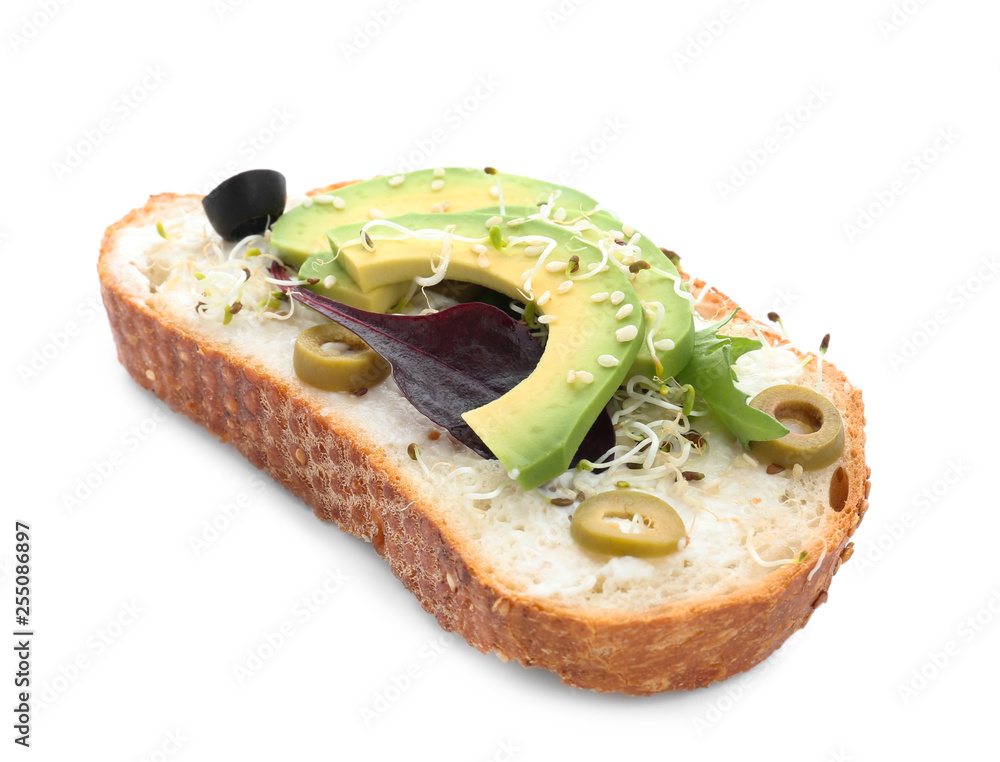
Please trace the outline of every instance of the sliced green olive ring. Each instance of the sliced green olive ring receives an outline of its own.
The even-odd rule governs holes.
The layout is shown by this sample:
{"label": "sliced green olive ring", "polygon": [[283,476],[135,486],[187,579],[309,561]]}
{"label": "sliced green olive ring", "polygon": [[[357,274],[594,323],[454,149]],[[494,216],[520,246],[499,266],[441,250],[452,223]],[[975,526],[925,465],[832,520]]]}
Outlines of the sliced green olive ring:
{"label": "sliced green olive ring", "polygon": [[[589,551],[614,556],[661,557],[676,551],[686,538],[686,529],[681,518],[669,504],[653,495],[631,490],[622,490],[595,495],[581,502],[574,513],[571,524],[571,535],[576,542]],[[644,527],[640,532],[626,532],[607,519],[634,520],[638,516]]]}
{"label": "sliced green olive ring", "polygon": [[[312,327],[301,332],[297,338],[293,358],[294,369],[299,378],[307,384],[329,391],[353,392],[376,385],[387,377],[391,366],[355,334],[338,324],[333,322]],[[341,354],[333,354],[324,350],[324,345],[331,343],[345,344],[351,351]]]}
{"label": "sliced green olive ring", "polygon": [[758,394],[749,404],[770,415],[790,429],[789,434],[774,440],[751,443],[751,452],[760,462],[777,464],[789,468],[799,464],[804,470],[817,470],[830,465],[839,459],[844,449],[844,427],[839,411],[826,397],[811,389],[796,385],[780,385],[766,389]]}

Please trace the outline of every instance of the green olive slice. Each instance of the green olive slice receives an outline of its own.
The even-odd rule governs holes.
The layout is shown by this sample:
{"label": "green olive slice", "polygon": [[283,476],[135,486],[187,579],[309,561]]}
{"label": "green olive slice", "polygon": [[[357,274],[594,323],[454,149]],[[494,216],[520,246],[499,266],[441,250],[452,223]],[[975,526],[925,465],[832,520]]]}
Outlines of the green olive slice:
{"label": "green olive slice", "polygon": [[[324,390],[353,392],[376,385],[387,377],[391,366],[355,334],[337,323],[332,322],[311,327],[301,332],[297,338],[293,358],[294,370],[301,381]],[[331,344],[339,346],[324,348]]]}
{"label": "green olive slice", "polygon": [[840,413],[830,400],[813,390],[802,386],[788,384],[771,387],[759,393],[750,403],[754,407],[770,415],[790,429],[789,434],[774,440],[751,443],[751,452],[758,460],[790,468],[797,464],[805,470],[817,470],[833,464],[840,458],[844,448],[844,428]]}
{"label": "green olive slice", "polygon": [[[598,494],[582,501],[572,517],[571,535],[576,542],[589,551],[613,556],[662,557],[677,550],[680,542],[686,538],[686,529],[681,518],[669,504],[653,495],[631,490],[622,490]],[[632,520],[638,516],[644,526],[640,532],[626,532],[608,519],[621,519]]]}

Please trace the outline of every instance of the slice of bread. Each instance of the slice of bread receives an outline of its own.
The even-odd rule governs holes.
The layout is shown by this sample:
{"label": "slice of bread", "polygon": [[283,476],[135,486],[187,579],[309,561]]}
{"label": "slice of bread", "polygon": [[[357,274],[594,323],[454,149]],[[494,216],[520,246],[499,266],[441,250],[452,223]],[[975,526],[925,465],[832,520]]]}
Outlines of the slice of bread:
{"label": "slice of bread", "polygon": [[[864,459],[864,415],[861,395],[831,363],[823,364],[821,389],[843,416],[846,444],[840,461],[820,471],[770,473],[706,420],[707,453],[696,461],[704,481],[641,485],[668,499],[685,521],[691,542],[683,550],[663,559],[609,558],[586,552],[569,538],[570,509],[549,499],[589,488],[571,474],[549,487],[524,494],[496,462],[481,459],[411,408],[389,379],[361,396],[315,390],[299,382],[292,368],[292,344],[299,331],[324,319],[300,307],[289,320],[256,319],[249,309],[227,323],[198,314],[198,295],[185,285],[218,240],[205,219],[198,196],[162,194],[106,230],[98,266],[102,293],[120,360],[136,382],[227,442],[309,504],[318,516],[367,541],[446,630],[457,632],[479,650],[556,672],[568,684],[596,690],[643,694],[699,687],[749,669],[775,651],[825,601],[832,576],[852,552],[850,538],[868,507],[869,472]],[[741,312],[724,330],[765,338],[764,360],[740,359],[741,382],[756,390],[781,381],[816,386],[816,359],[804,367],[776,336]],[[688,280],[704,321],[727,315],[736,305],[698,280]],[[420,448],[417,461],[406,454],[411,442]]]}

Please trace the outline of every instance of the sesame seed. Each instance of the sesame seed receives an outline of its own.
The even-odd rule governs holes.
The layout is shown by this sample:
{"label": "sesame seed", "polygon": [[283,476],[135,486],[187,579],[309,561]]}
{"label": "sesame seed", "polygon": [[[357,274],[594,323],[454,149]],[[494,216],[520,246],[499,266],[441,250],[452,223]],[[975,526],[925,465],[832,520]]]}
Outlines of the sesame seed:
{"label": "sesame seed", "polygon": [[448,585],[452,592],[455,592],[457,589],[457,584],[454,577],[451,573],[446,573],[446,580]]}
{"label": "sesame seed", "polygon": [[488,251],[487,247],[481,244],[474,244],[471,248],[472,252],[478,255],[484,254]]}
{"label": "sesame seed", "polygon": [[525,254],[529,256],[538,256],[545,251],[545,247],[541,245],[533,245],[525,247]]}
{"label": "sesame seed", "polygon": [[622,228],[623,235],[628,238],[631,238],[634,233],[635,233],[634,229],[631,225],[625,224]]}
{"label": "sesame seed", "polygon": [[635,233],[630,237],[628,242],[630,246],[637,246],[641,238],[641,234]]}
{"label": "sesame seed", "polygon": [[575,382],[577,377],[576,371],[570,369],[567,376],[567,383],[571,384]]}
{"label": "sesame seed", "polygon": [[620,308],[616,314],[616,320],[623,320],[631,314],[633,310],[633,304],[625,304]]}
{"label": "sesame seed", "polygon": [[431,209],[432,213],[443,213],[444,209],[443,205],[439,203],[435,203]]}
{"label": "sesame seed", "polygon": [[500,224],[504,220],[499,216],[493,216],[485,221],[485,228],[489,229],[496,225]]}
{"label": "sesame seed", "polygon": [[614,367],[620,364],[620,360],[612,355],[608,354],[603,354],[598,357],[598,363],[603,367],[609,368]]}
{"label": "sesame seed", "polygon": [[442,168],[436,168],[433,173],[435,178],[440,178],[445,176],[445,170]]}
{"label": "sesame seed", "polygon": [[313,197],[314,202],[318,204],[329,204],[333,202],[333,196],[325,194],[321,194]]}
{"label": "sesame seed", "polygon": [[568,263],[561,261],[553,261],[545,264],[545,269],[550,272],[557,272],[565,269]]}
{"label": "sesame seed", "polygon": [[794,463],[792,471],[792,475],[794,479],[800,479],[802,476],[804,471],[803,466],[799,463]]}
{"label": "sesame seed", "polygon": [[600,292],[592,295],[591,300],[598,303],[602,302],[608,299],[609,295],[608,292]]}
{"label": "sesame seed", "polygon": [[621,291],[616,291],[612,293],[610,298],[612,305],[616,306],[620,304],[625,298],[625,294]]}
{"label": "sesame seed", "polygon": [[442,190],[445,184],[443,180],[437,179],[431,183],[431,188],[433,191],[437,191]]}
{"label": "sesame seed", "polygon": [[580,370],[576,372],[576,374],[578,379],[585,384],[589,384],[593,382],[594,378],[593,374],[587,371]]}
{"label": "sesame seed", "polygon": [[337,280],[336,276],[328,275],[322,279],[322,284],[324,288],[329,289],[333,287],[336,284]]}
{"label": "sesame seed", "polygon": [[485,269],[489,267],[491,263],[489,258],[485,252],[479,254],[477,261],[478,267]]}
{"label": "sesame seed", "polygon": [[145,375],[149,380],[154,381],[156,380],[156,375],[154,371],[150,369],[145,370]]}
{"label": "sesame seed", "polygon": [[314,204],[314,200],[311,198],[307,198],[303,201],[302,206],[305,208],[311,208]]}
{"label": "sesame seed", "polygon": [[540,296],[538,298],[536,302],[537,306],[544,306],[551,298],[551,292],[547,290]]}
{"label": "sesame seed", "polygon": [[555,315],[548,314],[546,315],[542,315],[537,318],[537,321],[542,324],[548,324],[553,322],[557,319]]}
{"label": "sesame seed", "polygon": [[555,291],[559,294],[563,294],[567,293],[572,289],[574,284],[573,281],[567,280],[559,284]]}
{"label": "sesame seed", "polygon": [[627,342],[635,339],[638,334],[638,330],[636,326],[630,325],[617,330],[615,334],[617,341],[621,343]]}
{"label": "sesame seed", "polygon": [[381,219],[385,216],[383,212],[379,210],[371,207],[368,211],[368,215],[370,219]]}
{"label": "sesame seed", "polygon": [[341,210],[345,208],[346,202],[340,196],[335,196],[332,201],[333,205],[336,209]]}
{"label": "sesame seed", "polygon": [[675,348],[675,342],[670,339],[661,339],[663,340],[655,341],[653,345],[656,350],[663,351],[667,351],[671,350]]}
{"label": "sesame seed", "polygon": [[506,223],[508,227],[518,227],[524,224],[526,220],[522,217],[523,218],[518,218],[510,220]]}
{"label": "sesame seed", "polygon": [[388,180],[388,184],[392,187],[397,187],[402,184],[406,180],[405,175],[398,175],[393,177]]}
{"label": "sesame seed", "polygon": [[498,187],[494,185],[494,186],[491,187],[490,192],[491,197],[496,198],[500,197],[499,196],[499,191]]}
{"label": "sesame seed", "polygon": [[565,221],[567,214],[565,208],[559,207],[553,215],[553,220],[560,222]]}

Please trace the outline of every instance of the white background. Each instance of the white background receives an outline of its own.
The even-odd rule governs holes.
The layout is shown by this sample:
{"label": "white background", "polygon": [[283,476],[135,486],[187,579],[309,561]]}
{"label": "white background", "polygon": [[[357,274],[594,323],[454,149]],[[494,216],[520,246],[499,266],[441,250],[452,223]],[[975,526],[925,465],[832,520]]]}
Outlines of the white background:
{"label": "white background", "polygon": [[[0,543],[3,643],[13,628],[13,525],[16,518],[32,524],[33,680],[32,749],[12,748],[15,664],[3,644],[1,757],[53,760],[383,759],[520,760],[617,758],[859,760],[998,757],[995,733],[1000,636],[1000,572],[997,567],[995,319],[1000,106],[999,4],[987,0],[809,3],[792,0],[644,3],[630,0],[499,4],[421,1],[166,3],[7,0],[0,15],[0,247],[6,274],[4,507]],[[761,668],[709,689],[643,699],[566,688],[551,674],[498,662],[445,635],[366,544],[322,523],[238,456],[136,386],[119,366],[99,297],[95,265],[103,230],[156,191],[205,192],[224,174],[257,166],[282,170],[292,191],[404,169],[406,164],[487,166],[576,185],[685,258],[684,265],[760,315],[777,308],[794,340],[811,349],[830,331],[832,359],[865,391],[874,489],[855,553],[807,628]],[[295,631],[242,685],[233,670],[287,621]],[[304,622],[295,604],[320,589],[329,573],[344,575],[343,585]],[[190,542],[240,500],[240,516],[198,555]],[[86,481],[99,484],[73,507],[67,501]],[[401,693],[391,687],[410,668],[420,673]],[[362,708],[384,709],[366,723]]]}

